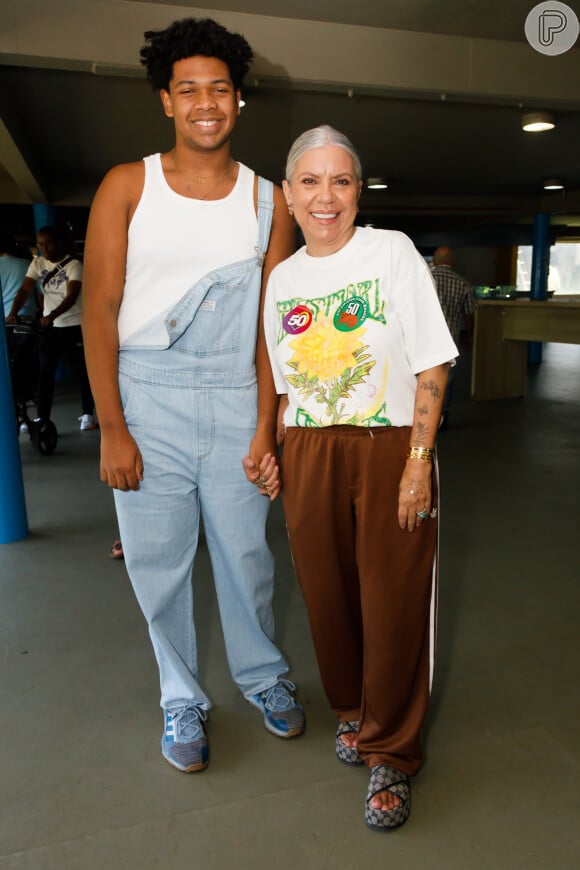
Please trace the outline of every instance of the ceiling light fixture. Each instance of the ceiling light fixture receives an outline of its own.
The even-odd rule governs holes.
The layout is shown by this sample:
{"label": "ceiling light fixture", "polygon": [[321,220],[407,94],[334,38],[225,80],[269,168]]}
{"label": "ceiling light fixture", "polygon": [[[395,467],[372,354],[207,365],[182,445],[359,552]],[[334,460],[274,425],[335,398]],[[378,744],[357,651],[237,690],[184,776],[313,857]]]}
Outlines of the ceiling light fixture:
{"label": "ceiling light fixture", "polygon": [[372,177],[367,179],[367,188],[376,190],[381,189],[387,189],[388,185],[385,179],[381,177]]}
{"label": "ceiling light fixture", "polygon": [[544,190],[560,190],[564,189],[564,185],[562,181],[558,179],[549,179],[544,182]]}
{"label": "ceiling light fixture", "polygon": [[533,112],[522,115],[522,129],[526,132],[540,132],[552,129],[555,127],[555,121],[553,115],[547,112]]}

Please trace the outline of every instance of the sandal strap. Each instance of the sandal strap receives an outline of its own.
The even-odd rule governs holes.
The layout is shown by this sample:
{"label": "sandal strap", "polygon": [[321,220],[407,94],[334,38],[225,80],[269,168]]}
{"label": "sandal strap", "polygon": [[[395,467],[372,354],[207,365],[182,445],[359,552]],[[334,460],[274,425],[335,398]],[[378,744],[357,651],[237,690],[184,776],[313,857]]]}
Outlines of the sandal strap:
{"label": "sandal strap", "polygon": [[408,801],[410,797],[410,786],[408,776],[398,769],[389,766],[381,765],[371,767],[371,774],[367,796],[367,802],[371,800],[375,795],[383,791],[388,791],[400,798],[402,802]]}
{"label": "sandal strap", "polygon": [[350,733],[358,733],[359,729],[359,721],[347,721],[345,722],[340,722],[337,729],[337,737],[343,734]]}

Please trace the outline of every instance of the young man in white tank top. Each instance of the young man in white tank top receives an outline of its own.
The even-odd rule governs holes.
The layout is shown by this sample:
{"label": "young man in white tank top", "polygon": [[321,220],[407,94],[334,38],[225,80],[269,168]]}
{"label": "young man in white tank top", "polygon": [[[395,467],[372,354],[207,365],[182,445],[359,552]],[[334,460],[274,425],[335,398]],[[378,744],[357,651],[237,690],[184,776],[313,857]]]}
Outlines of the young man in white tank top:
{"label": "young man in white tank top", "polygon": [[[163,757],[177,769],[189,773],[207,767],[209,752],[204,725],[211,702],[199,684],[191,583],[200,514],[204,521],[230,669],[245,698],[262,713],[267,730],[285,739],[303,733],[304,715],[287,675],[288,666],[273,642],[272,594],[274,565],[264,537],[268,503],[278,492],[275,437],[277,402],[262,334],[261,292],[273,267],[294,251],[294,231],[281,190],[262,182],[230,155],[230,138],[239,115],[240,85],[254,55],[244,38],[209,20],[184,19],[159,32],[148,32],[141,56],[150,83],[159,90],[164,111],[175,127],[175,146],[169,152],[113,168],[104,179],[93,201],[86,243],[83,328],[88,368],[101,426],[101,479],[113,488],[127,569],[148,625],[159,668],[164,725],[161,742]],[[259,489],[248,484],[241,465],[248,446],[256,465],[265,469]]]}

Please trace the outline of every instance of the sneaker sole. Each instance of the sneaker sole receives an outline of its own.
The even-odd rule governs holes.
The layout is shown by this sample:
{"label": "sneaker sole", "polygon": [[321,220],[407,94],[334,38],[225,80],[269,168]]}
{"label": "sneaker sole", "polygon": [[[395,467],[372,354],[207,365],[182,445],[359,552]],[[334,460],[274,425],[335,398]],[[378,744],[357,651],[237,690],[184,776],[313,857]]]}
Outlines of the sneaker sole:
{"label": "sneaker sole", "polygon": [[268,731],[272,734],[282,739],[289,739],[297,737],[303,734],[305,729],[304,726],[300,728],[296,728],[286,733],[282,733],[277,730],[271,726],[265,721],[265,726]]}
{"label": "sneaker sole", "polygon": [[199,763],[185,768],[177,766],[175,762],[174,762],[162,754],[163,759],[174,769],[182,773],[192,773],[199,772],[207,768],[209,761]]}

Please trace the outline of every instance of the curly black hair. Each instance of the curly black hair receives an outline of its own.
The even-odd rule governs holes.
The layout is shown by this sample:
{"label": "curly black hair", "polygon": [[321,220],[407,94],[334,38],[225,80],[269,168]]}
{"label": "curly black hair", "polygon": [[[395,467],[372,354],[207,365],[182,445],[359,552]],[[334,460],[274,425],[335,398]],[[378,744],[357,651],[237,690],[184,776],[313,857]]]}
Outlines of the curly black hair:
{"label": "curly black hair", "polygon": [[232,33],[212,19],[202,19],[188,18],[174,22],[163,31],[147,31],[144,35],[147,42],[140,51],[140,58],[147,71],[147,79],[155,90],[168,90],[175,62],[197,55],[217,58],[225,63],[228,67],[233,84],[236,90],[240,89],[254,55],[250,46],[243,36]]}

